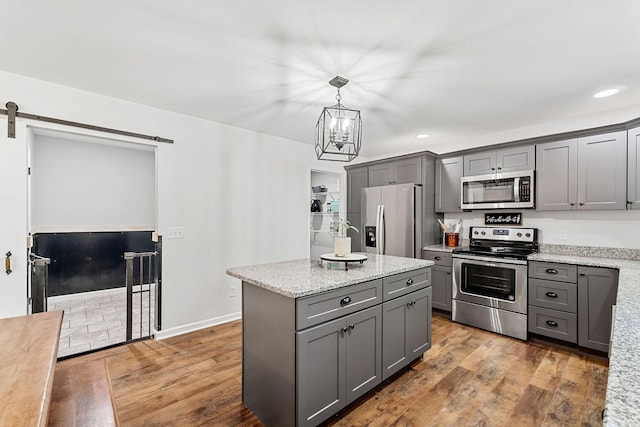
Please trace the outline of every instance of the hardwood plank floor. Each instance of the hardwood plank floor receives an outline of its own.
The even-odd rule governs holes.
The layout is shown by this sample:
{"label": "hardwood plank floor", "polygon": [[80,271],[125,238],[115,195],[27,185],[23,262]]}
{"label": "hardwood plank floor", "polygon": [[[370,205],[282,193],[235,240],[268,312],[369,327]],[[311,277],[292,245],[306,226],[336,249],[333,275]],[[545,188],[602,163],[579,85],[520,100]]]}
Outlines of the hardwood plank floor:
{"label": "hardwood plank floor", "polygon": [[[433,346],[420,361],[375,391],[364,396],[358,402],[327,422],[328,426],[541,426],[571,425],[592,426],[601,425],[600,415],[604,405],[607,375],[607,362],[538,343],[525,342],[454,323],[437,315],[433,318]],[[237,321],[161,341],[143,341],[59,362],[60,367],[105,358],[109,370],[119,419],[123,426],[262,426],[260,422],[241,402],[241,322]]]}

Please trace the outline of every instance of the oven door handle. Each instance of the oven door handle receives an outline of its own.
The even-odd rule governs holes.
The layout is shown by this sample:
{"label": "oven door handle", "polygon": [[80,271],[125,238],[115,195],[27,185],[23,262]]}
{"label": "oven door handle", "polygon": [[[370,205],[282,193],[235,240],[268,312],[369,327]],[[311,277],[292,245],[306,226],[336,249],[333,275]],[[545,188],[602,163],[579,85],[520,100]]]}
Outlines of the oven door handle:
{"label": "oven door handle", "polygon": [[475,262],[482,265],[489,263],[493,266],[506,265],[504,264],[513,265],[527,265],[527,260],[523,260],[500,258],[491,257],[473,256],[469,256],[458,254],[453,254],[453,260],[458,259]]}

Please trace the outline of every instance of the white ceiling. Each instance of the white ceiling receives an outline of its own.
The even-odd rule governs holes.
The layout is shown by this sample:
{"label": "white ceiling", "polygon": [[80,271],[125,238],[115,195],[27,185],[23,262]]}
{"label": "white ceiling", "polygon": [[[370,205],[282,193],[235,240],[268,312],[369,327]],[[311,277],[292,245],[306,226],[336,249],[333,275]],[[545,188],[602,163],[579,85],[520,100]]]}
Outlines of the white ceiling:
{"label": "white ceiling", "polygon": [[[547,133],[574,130],[583,123],[595,126],[640,116],[640,1],[634,0],[392,0],[274,0],[192,1],[125,0],[97,1],[75,0],[2,2],[3,40],[0,44],[0,70],[15,73],[312,144],[316,121],[323,107],[335,104],[335,90],[327,81],[338,74],[351,80],[342,91],[344,105],[362,110],[364,132],[362,156],[372,157],[423,150],[442,152]],[[622,87],[620,94],[604,99],[591,98],[595,91],[613,86]],[[425,140],[416,140],[415,135],[424,131],[433,135]]]}

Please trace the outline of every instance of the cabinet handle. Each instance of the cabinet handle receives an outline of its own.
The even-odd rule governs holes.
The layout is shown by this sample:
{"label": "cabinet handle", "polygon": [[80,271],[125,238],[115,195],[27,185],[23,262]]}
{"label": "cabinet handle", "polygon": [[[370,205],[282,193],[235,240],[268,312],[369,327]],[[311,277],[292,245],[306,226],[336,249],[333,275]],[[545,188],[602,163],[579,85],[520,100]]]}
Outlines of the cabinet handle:
{"label": "cabinet handle", "polygon": [[586,274],[584,273],[579,273],[579,276],[586,276]]}
{"label": "cabinet handle", "polygon": [[497,170],[495,168],[491,168],[492,172],[493,171]]}
{"label": "cabinet handle", "polygon": [[546,273],[551,274],[558,274],[558,271],[556,269],[550,268],[548,269],[546,269]]}
{"label": "cabinet handle", "polygon": [[413,284],[414,282],[412,278],[408,279],[406,282],[407,286],[409,286]]}
{"label": "cabinet handle", "polygon": [[575,203],[574,202],[570,202],[569,205],[571,206],[575,206]]}
{"label": "cabinet handle", "polygon": [[447,275],[451,275],[451,272],[449,271],[447,271]]}
{"label": "cabinet handle", "polygon": [[497,170],[502,170],[502,168],[500,167],[498,167]]}
{"label": "cabinet handle", "polygon": [[351,298],[348,296],[341,299],[340,304],[341,306],[345,306],[351,303]]}
{"label": "cabinet handle", "polygon": [[356,325],[352,324],[350,326],[349,324],[349,329],[352,330],[356,327],[354,326]]}
{"label": "cabinet handle", "polygon": [[345,328],[341,328],[341,331],[343,334],[347,332],[348,331],[348,327],[343,327]]}
{"label": "cabinet handle", "polygon": [[546,323],[548,326],[553,327],[557,327],[558,325],[558,323],[554,321],[550,320],[547,320]]}
{"label": "cabinet handle", "polygon": [[547,292],[546,295],[547,296],[551,298],[556,298],[559,296],[556,293],[552,292]]}
{"label": "cabinet handle", "polygon": [[12,254],[9,250],[6,254],[5,263],[5,270],[7,275],[8,275],[12,273],[11,265],[11,261],[10,256],[11,258]]}
{"label": "cabinet handle", "polygon": [[579,202],[579,205],[582,206],[586,203],[583,202]]}
{"label": "cabinet handle", "polygon": [[441,260],[441,257],[440,256],[436,256],[435,255],[434,260]]}

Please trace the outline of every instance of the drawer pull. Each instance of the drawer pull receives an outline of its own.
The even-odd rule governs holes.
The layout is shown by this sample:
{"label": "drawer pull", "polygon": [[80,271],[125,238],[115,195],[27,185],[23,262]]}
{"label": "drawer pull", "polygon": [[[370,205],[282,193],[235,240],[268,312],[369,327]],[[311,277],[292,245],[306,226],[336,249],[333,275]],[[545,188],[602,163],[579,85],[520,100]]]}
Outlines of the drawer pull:
{"label": "drawer pull", "polygon": [[407,286],[409,286],[413,284],[414,282],[415,281],[411,278],[406,281]]}
{"label": "drawer pull", "polygon": [[547,320],[546,323],[548,326],[553,327],[557,327],[558,325],[558,323],[552,320]]}
{"label": "drawer pull", "polygon": [[340,304],[341,306],[345,306],[352,302],[351,297],[347,296],[342,299],[341,298]]}
{"label": "drawer pull", "polygon": [[547,296],[551,298],[556,298],[559,296],[556,293],[552,292],[547,292],[546,295]]}
{"label": "drawer pull", "polygon": [[556,269],[550,268],[548,269],[546,269],[546,273],[551,274],[558,274],[558,271]]}
{"label": "drawer pull", "polygon": [[437,261],[441,260],[441,257],[440,256],[436,256],[435,255],[434,260],[439,260]]}

